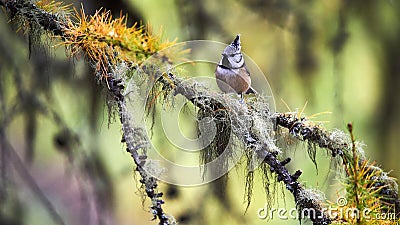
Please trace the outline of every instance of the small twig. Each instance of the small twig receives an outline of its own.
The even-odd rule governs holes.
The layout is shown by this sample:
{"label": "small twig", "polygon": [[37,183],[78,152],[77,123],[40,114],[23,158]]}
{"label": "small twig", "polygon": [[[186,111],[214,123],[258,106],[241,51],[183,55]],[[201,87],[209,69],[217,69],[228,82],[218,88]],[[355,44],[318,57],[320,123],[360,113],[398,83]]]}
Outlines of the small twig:
{"label": "small twig", "polygon": [[[4,86],[2,77],[1,79],[0,77],[0,113],[1,111],[0,118],[0,201],[4,201],[6,197],[6,193],[5,193],[7,182],[7,153],[5,150],[6,147],[4,142],[5,136],[5,131],[6,127],[5,125],[7,116],[6,113],[6,107],[4,93]],[[0,72],[2,72],[1,69]]]}
{"label": "small twig", "polygon": [[[352,144],[353,162],[353,175],[352,175],[354,178],[354,192],[356,204],[356,207],[359,208],[360,206],[359,198],[358,193],[358,168],[359,158],[357,154],[356,153],[356,149],[355,138],[353,132],[353,127],[352,123],[348,123],[347,126],[348,130],[350,134]],[[357,217],[357,223],[360,223],[360,219],[361,218]]]}
{"label": "small twig", "polygon": [[56,224],[64,225],[65,224],[62,218],[52,204],[45,195],[35,181],[35,180],[27,170],[24,164],[18,155],[15,150],[11,145],[6,138],[5,139],[1,133],[0,134],[2,135],[1,139],[2,139],[3,146],[7,148],[3,151],[7,151],[7,155],[12,163],[17,172],[21,177],[23,181],[27,184],[30,189],[47,210],[49,213],[51,217]]}

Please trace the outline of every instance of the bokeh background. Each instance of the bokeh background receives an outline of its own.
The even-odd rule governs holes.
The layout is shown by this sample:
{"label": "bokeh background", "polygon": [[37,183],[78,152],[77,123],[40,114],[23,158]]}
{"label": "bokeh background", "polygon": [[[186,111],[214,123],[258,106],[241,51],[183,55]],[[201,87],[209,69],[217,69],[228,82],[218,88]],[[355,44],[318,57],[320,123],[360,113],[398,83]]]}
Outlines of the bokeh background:
{"label": "bokeh background", "polygon": [[[242,37],[242,50],[253,59],[266,75],[276,100],[277,112],[301,110],[306,103],[304,115],[322,112],[332,112],[312,119],[324,122],[325,128],[345,130],[348,122],[353,122],[356,138],[365,144],[366,156],[394,177],[400,177],[400,157],[398,153],[400,122],[400,3],[396,0],[322,0],[293,1],[253,0],[188,1],[182,0],[128,0],[69,2],[79,9],[81,3],[88,15],[101,8],[109,9],[117,17],[121,12],[128,15],[128,24],[150,24],[156,33],[162,28],[163,37],[170,40],[211,40],[229,43],[238,32]],[[120,142],[121,136],[120,125],[106,105],[107,97],[93,74],[93,70],[82,59],[70,60],[62,47],[52,47],[57,44],[56,38],[33,36],[16,30],[3,11],[0,15],[0,131],[1,137],[0,224],[57,224],[58,214],[66,224],[153,224],[148,208],[148,200],[144,201],[134,177],[132,160]],[[257,217],[258,209],[264,207],[267,198],[259,181],[261,177],[256,178],[252,202],[246,213],[244,168],[238,167],[230,172],[225,194],[212,195],[219,187],[212,184],[195,187],[179,187],[161,183],[159,189],[165,193],[165,210],[183,224],[300,224],[295,220],[263,220]],[[337,171],[323,149],[317,152],[318,172],[308,156],[306,144],[295,143],[284,149],[286,154],[293,158],[290,168],[294,171],[301,168],[304,172],[300,179],[307,187],[319,189],[334,203],[342,188],[336,180]],[[276,200],[274,207],[293,208],[293,198],[280,185],[276,185],[274,196]]]}

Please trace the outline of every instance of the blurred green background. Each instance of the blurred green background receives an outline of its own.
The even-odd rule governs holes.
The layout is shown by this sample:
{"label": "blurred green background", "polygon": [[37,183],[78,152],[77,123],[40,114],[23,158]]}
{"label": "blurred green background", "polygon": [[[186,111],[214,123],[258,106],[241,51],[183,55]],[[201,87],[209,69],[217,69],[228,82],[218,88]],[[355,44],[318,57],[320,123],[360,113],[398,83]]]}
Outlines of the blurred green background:
{"label": "blurred green background", "polygon": [[[182,0],[108,1],[82,1],[86,13],[91,14],[101,7],[112,10],[113,15],[128,14],[128,23],[150,23],[156,32],[162,27],[164,39],[181,41],[202,39],[229,43],[238,32],[242,35],[242,50],[253,59],[266,75],[275,97],[278,112],[289,111],[281,99],[293,110],[300,109],[308,102],[304,115],[327,111],[332,112],[312,119],[323,121],[326,128],[344,130],[348,122],[353,122],[356,138],[365,144],[366,155],[394,177],[400,177],[400,157],[398,153],[400,120],[400,2],[395,0],[322,0],[292,1],[256,0],[186,1]],[[51,204],[67,224],[152,224],[148,199],[142,204],[142,197],[138,189],[139,183],[134,180],[132,160],[120,142],[121,134],[119,121],[108,112],[105,93],[98,85],[91,68],[81,59],[68,59],[62,47],[52,48],[58,42],[43,35],[40,41],[17,30],[2,11],[0,18],[0,56],[1,150],[1,224],[54,224],[57,216],[47,204]],[[261,220],[256,212],[267,203],[260,177],[256,177],[252,203],[245,214],[244,193],[245,185],[244,168],[238,167],[230,172],[225,198],[220,201],[212,195],[213,184],[187,188],[161,184],[159,189],[166,194],[164,209],[183,224],[300,224],[297,220]],[[307,146],[301,142],[284,149],[285,154],[293,158],[289,166],[292,171],[303,169],[301,180],[308,187],[315,187],[325,193],[327,198],[334,202],[341,187],[333,178],[337,172],[324,150],[318,150],[317,157],[319,167],[318,174],[306,152]],[[293,208],[293,197],[278,184],[274,195],[278,202],[273,207]],[[18,162],[16,155],[8,151],[16,152],[23,162]],[[80,8],[81,2],[69,2]],[[32,179],[23,172],[28,170]],[[43,193],[49,202],[40,197]]]}

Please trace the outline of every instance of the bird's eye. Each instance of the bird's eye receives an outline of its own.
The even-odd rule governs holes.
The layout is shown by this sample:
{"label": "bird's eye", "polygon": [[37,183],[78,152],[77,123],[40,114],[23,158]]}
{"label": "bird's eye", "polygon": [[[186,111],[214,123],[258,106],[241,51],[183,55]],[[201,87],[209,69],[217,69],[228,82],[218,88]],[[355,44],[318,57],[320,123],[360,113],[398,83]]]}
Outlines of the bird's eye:
{"label": "bird's eye", "polygon": [[228,56],[233,57],[237,54],[231,54]]}

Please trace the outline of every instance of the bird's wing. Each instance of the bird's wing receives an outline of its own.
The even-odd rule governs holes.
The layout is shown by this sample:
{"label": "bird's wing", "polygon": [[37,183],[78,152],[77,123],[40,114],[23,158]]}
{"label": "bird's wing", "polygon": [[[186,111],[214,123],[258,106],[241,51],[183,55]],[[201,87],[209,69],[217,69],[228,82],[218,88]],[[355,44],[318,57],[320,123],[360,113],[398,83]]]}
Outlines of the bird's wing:
{"label": "bird's wing", "polygon": [[255,89],[250,86],[248,90],[247,90],[245,94],[256,94],[257,92]]}
{"label": "bird's wing", "polygon": [[244,66],[246,73],[247,71],[248,76],[250,76],[250,73],[248,69],[246,64],[244,62]]}

